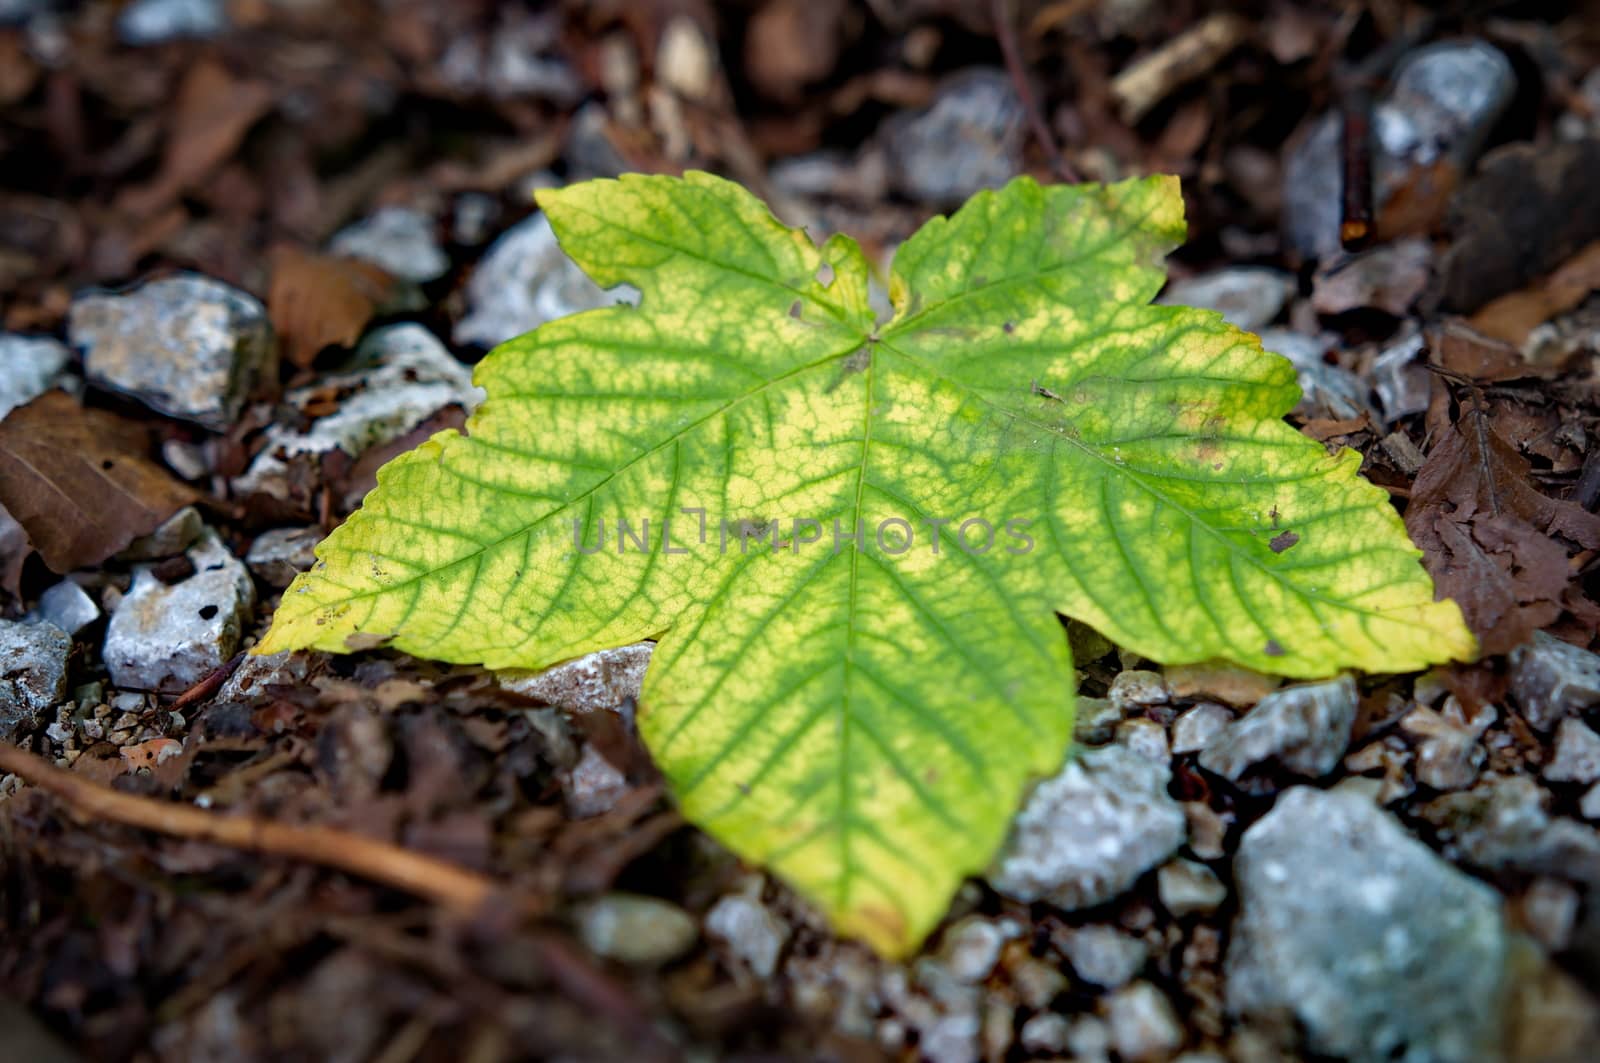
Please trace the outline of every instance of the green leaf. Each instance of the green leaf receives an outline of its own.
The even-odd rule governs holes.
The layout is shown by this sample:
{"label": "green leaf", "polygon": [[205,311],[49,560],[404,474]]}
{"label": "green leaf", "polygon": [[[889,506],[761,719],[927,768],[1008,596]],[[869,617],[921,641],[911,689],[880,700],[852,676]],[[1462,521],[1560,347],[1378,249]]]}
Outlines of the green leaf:
{"label": "green leaf", "polygon": [[[1357,454],[1330,454],[1281,420],[1299,396],[1291,366],[1210,312],[1147,305],[1164,280],[1160,257],[1184,236],[1175,179],[1045,189],[1023,178],[927,225],[898,251],[891,280],[894,320],[879,328],[868,309],[866,261],[854,241],[836,236],[820,249],[735,185],[698,173],[589,182],[539,196],[565,249],[600,285],[633,284],[641,302],[567,317],[500,347],[476,372],[489,397],[461,434],[446,431],[385,467],[362,509],[318,548],[319,564],[291,587],[258,653],[310,645],[336,651],[379,637],[414,655],[528,669],[641,638],[660,638],[638,709],[641,731],[687,816],[747,859],[771,867],[822,908],[839,930],[904,955],[937,923],[959,881],[991,860],[1027,782],[1061,763],[1070,737],[1074,673],[1058,612],[1083,620],[1127,647],[1169,664],[1220,658],[1290,676],[1413,669],[1475,652],[1455,603],[1439,602],[1383,491],[1357,478]],[[618,519],[649,527],[647,550],[618,539]]]}

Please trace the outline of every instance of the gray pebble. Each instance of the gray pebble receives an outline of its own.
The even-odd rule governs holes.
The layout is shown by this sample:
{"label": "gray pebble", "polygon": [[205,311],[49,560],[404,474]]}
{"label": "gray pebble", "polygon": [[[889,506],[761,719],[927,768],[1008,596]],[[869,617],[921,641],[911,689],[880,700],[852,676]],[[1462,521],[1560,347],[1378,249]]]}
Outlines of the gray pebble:
{"label": "gray pebble", "polygon": [[1184,1036],[1183,1029],[1169,999],[1150,982],[1138,982],[1113,994],[1106,1002],[1106,1018],[1111,1046],[1125,1063],[1134,1063],[1167,1058],[1183,1044]]}
{"label": "gray pebble", "polygon": [[394,276],[417,283],[426,283],[442,276],[450,269],[450,259],[436,241],[434,221],[422,212],[404,207],[391,206],[381,208],[366,218],[342,230],[333,237],[329,247],[333,253],[359,259],[377,266]]}
{"label": "gray pebble", "polygon": [[316,527],[270,529],[257,536],[246,555],[245,561],[255,575],[268,585],[280,588],[287,587],[298,573],[308,570],[315,562],[315,548],[322,538],[321,530]]}
{"label": "gray pebble", "polygon": [[1045,900],[1067,911],[1111,900],[1132,886],[1138,877],[1170,856],[1185,840],[1186,820],[1181,806],[1167,793],[1168,769],[1117,745],[1079,751],[1057,775],[1036,785],[1013,822],[1011,833],[987,878],[999,893],[1024,902]]}
{"label": "gray pebble", "polygon": [[1538,730],[1549,731],[1564,717],[1600,703],[1600,656],[1542,632],[1536,632],[1532,640],[1512,651],[1509,658],[1511,692],[1527,721]]}
{"label": "gray pebble", "polygon": [[1298,787],[1281,794],[1272,810],[1245,833],[1234,865],[1241,911],[1226,960],[1229,1008],[1244,1015],[1286,1012],[1299,1019],[1315,1052],[1355,1060],[1466,1061],[1498,1057],[1502,970],[1508,951],[1499,895],[1487,886],[1455,869],[1404,830],[1397,820],[1357,794]]}
{"label": "gray pebble", "polygon": [[53,338],[0,333],[0,419],[4,418],[10,411],[45,393],[63,377],[71,357],[67,348]]}
{"label": "gray pebble", "polygon": [[180,274],[153,281],[124,294],[93,292],[76,297],[69,310],[68,332],[71,343],[84,352],[85,372],[92,383],[129,395],[158,412],[222,432],[233,423],[249,390],[270,367],[275,351],[265,307],[251,295],[198,274]]}
{"label": "gray pebble", "polygon": [[1175,755],[1202,751],[1223,734],[1235,717],[1225,706],[1212,702],[1202,702],[1178,715],[1172,723],[1172,734],[1171,749]]}
{"label": "gray pebble", "polygon": [[546,323],[578,312],[625,302],[637,302],[637,294],[625,287],[608,292],[600,288],[562,251],[546,216],[541,212],[514,226],[493,243],[473,273],[465,289],[468,312],[454,327],[453,337],[457,344],[491,347],[528,332]]}
{"label": "gray pebble", "polygon": [[0,620],[0,729],[8,729],[20,719],[47,710],[66,697],[67,662],[72,643],[67,633],[50,623]]}
{"label": "gray pebble", "polygon": [[1562,721],[1557,731],[1554,758],[1543,770],[1544,777],[1553,781],[1590,783],[1600,780],[1600,736],[1579,718],[1569,717]]}
{"label": "gray pebble", "polygon": [[937,205],[956,206],[982,189],[999,187],[1021,171],[1025,115],[1010,77],[1000,69],[975,68],[952,76],[941,85],[933,102],[923,111],[892,117],[879,134],[890,161],[890,172],[899,190],[910,198]]}
{"label": "gray pebble", "polygon": [[100,617],[100,608],[80,585],[70,580],[63,580],[46,590],[40,597],[38,608],[38,617],[60,629],[70,636],[75,635]]}
{"label": "gray pebble", "polygon": [[1251,332],[1257,332],[1276,318],[1295,290],[1294,279],[1284,272],[1264,267],[1247,266],[1221,269],[1172,283],[1157,301],[1163,305],[1187,306],[1216,311],[1237,328]]}
{"label": "gray pebble", "polygon": [[1267,694],[1249,713],[1229,725],[1222,735],[1200,753],[1199,762],[1204,768],[1235,781],[1250,767],[1272,759],[1294,773],[1311,777],[1323,776],[1334,769],[1348,746],[1359,702],[1354,679],[1344,676],[1331,681],[1285,687]]}
{"label": "gray pebble", "polygon": [[782,950],[790,935],[790,928],[756,897],[747,892],[727,895],[716,902],[705,917],[705,930],[709,937],[722,943],[727,952],[759,979],[771,978],[776,970]]}

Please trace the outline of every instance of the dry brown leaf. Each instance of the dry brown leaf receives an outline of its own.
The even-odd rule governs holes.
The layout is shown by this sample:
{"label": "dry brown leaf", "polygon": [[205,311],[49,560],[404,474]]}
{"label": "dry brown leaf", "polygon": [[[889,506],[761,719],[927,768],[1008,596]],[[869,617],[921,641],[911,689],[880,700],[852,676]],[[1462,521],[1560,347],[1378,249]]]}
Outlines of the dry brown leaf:
{"label": "dry brown leaf", "polygon": [[380,306],[388,300],[394,288],[394,278],[379,267],[351,259],[310,253],[285,245],[272,249],[268,310],[274,328],[281,340],[283,356],[296,367],[309,367],[321,350],[331,345],[348,347],[355,343]]}
{"label": "dry brown leaf", "polygon": [[252,125],[272,108],[274,91],[263,82],[235,78],[217,60],[206,58],[189,69],[179,87],[160,172],[149,184],[130,188],[119,204],[129,214],[141,215],[153,211],[197,184],[235,153]]}
{"label": "dry brown leaf", "polygon": [[1600,288],[1600,239],[1589,244],[1551,273],[1523,289],[1495,298],[1471,316],[1470,323],[1478,332],[1521,348],[1534,328],[1577,306],[1592,292]]}
{"label": "dry brown leaf", "polygon": [[1425,554],[1425,562],[1440,594],[1455,599],[1486,654],[1505,653],[1551,623],[1581,598],[1568,557],[1578,550],[1600,547],[1600,518],[1570,502],[1551,498],[1532,486],[1530,464],[1476,412],[1469,412],[1433,449],[1417,477],[1405,517],[1408,533]]}
{"label": "dry brown leaf", "polygon": [[0,502],[22,526],[49,568],[59,574],[100,563],[154,529],[178,509],[197,500],[198,495],[147,458],[148,434],[142,426],[102,410],[86,409],[63,391],[51,391],[0,420]]}

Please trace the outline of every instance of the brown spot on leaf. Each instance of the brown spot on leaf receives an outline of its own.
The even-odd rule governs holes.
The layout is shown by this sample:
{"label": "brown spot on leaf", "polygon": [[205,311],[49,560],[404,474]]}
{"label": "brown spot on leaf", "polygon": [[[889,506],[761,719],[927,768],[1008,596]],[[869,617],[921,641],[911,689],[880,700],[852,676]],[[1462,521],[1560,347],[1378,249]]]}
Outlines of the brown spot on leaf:
{"label": "brown spot on leaf", "polygon": [[792,319],[800,320],[802,313],[802,300],[796,299],[789,308],[788,314]]}
{"label": "brown spot on leaf", "polygon": [[1286,651],[1283,646],[1274,639],[1269,639],[1264,646],[1264,652],[1267,656],[1274,657],[1280,657],[1285,655]]}

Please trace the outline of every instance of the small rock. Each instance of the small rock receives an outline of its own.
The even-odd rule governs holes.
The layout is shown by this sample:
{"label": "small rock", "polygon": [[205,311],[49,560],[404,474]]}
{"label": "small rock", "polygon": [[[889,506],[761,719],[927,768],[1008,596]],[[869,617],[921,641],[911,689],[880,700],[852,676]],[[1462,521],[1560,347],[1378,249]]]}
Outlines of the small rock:
{"label": "small rock", "polygon": [[1182,1045],[1184,1038],[1183,1030],[1169,999],[1149,982],[1138,982],[1114,993],[1106,1002],[1106,1014],[1111,1046],[1125,1063],[1167,1058]]}
{"label": "small rock", "polygon": [[8,731],[16,722],[32,714],[44,712],[66,697],[67,660],[72,646],[71,636],[51,623],[0,620],[0,731]]}
{"label": "small rock", "polygon": [[1093,1015],[1081,1015],[1070,1022],[1067,1038],[1067,1054],[1076,1063],[1107,1063],[1110,1058],[1111,1043],[1109,1030],[1105,1022]]}
{"label": "small rock", "polygon": [[100,608],[80,585],[70,580],[64,580],[49,588],[41,595],[37,610],[38,618],[55,626],[70,636],[76,635],[100,617]]}
{"label": "small rock", "polygon": [[1581,895],[1572,885],[1554,878],[1542,877],[1534,880],[1515,902],[1515,910],[1519,914],[1521,923],[1551,954],[1563,951],[1570,945],[1581,907]]}
{"label": "small rock", "polygon": [[1222,735],[1234,719],[1233,714],[1223,706],[1212,702],[1202,702],[1180,714],[1172,723],[1172,753],[1177,754],[1191,753],[1204,750]]}
{"label": "small rock", "polygon": [[180,39],[206,39],[218,35],[229,27],[225,0],[134,0],[123,8],[117,20],[118,35],[124,43],[134,46],[147,46]]}
{"label": "small rock", "polygon": [[770,979],[776,970],[782,950],[790,935],[790,928],[759,900],[759,896],[746,892],[727,895],[717,901],[705,916],[705,929],[708,936],[722,944],[729,954],[760,980]]}
{"label": "small rock", "polygon": [[458,405],[469,411],[482,401],[483,392],[471,384],[471,370],[452,356],[446,348],[421,325],[402,323],[375,330],[359,345],[355,369],[325,378],[315,385],[288,392],[284,401],[303,410],[315,406],[331,390],[349,391],[333,412],[316,419],[305,432],[274,424],[267,432],[267,442],[244,474],[233,481],[234,491],[242,495],[261,494],[289,502],[295,494],[292,464],[303,455],[314,457],[340,450],[353,459],[369,448],[404,436],[445,406]]}
{"label": "small rock", "polygon": [[284,528],[268,530],[257,536],[246,555],[246,563],[258,578],[270,586],[281,588],[288,586],[298,573],[308,570],[315,562],[315,548],[322,538],[321,530],[315,526],[302,528]]}
{"label": "small rock", "polygon": [[1173,916],[1180,918],[1197,912],[1208,913],[1220,906],[1227,897],[1227,888],[1210,868],[1197,862],[1180,858],[1163,865],[1157,872],[1158,894],[1162,904]]}
{"label": "small rock", "polygon": [[1047,1009],[1059,995],[1070,987],[1070,980],[1060,964],[1053,957],[1039,958],[1031,955],[1025,942],[1017,942],[1007,947],[1002,954],[1002,966],[1009,989],[1024,1006],[1037,1010]]}
{"label": "small rock", "polygon": [[491,347],[528,332],[546,323],[578,312],[624,302],[637,303],[637,293],[625,285],[608,292],[600,288],[561,250],[547,217],[541,212],[513,227],[495,241],[476,268],[466,286],[467,313],[456,325],[452,336],[457,344]]}
{"label": "small rock", "polygon": [[1311,1048],[1321,1054],[1358,1060],[1408,1059],[1450,1061],[1496,1058],[1507,946],[1499,896],[1487,886],[1450,866],[1371,802],[1351,793],[1297,787],[1282,794],[1271,811],[1244,833],[1235,867],[1241,910],[1227,958],[1229,1008],[1243,1015],[1290,1013],[1304,1026]]}
{"label": "small rock", "polygon": [[943,83],[930,106],[919,112],[897,115],[884,126],[881,136],[898,190],[912,199],[939,205],[957,205],[982,189],[998,187],[1021,172],[1025,114],[1010,77],[1003,70],[976,68],[955,75]]}
{"label": "small rock", "polygon": [[1205,769],[1235,781],[1250,767],[1271,759],[1297,774],[1317,778],[1333,770],[1349,744],[1358,705],[1357,691],[1353,678],[1346,675],[1331,681],[1285,687],[1266,696],[1248,713],[1231,724],[1220,738],[1200,753],[1199,762]]}
{"label": "small rock", "polygon": [[102,653],[115,685],[122,687],[168,693],[181,693],[224,664],[234,653],[254,605],[254,587],[246,568],[231,555],[210,529],[187,553],[195,574],[171,586],[162,583],[147,566],[136,567],[132,586],[111,617]]}
{"label": "small rock", "polygon": [[[1375,210],[1381,219],[1386,206],[1434,178],[1432,171],[1442,163],[1464,173],[1482,149],[1484,140],[1515,92],[1516,76],[1505,55],[1482,41],[1441,42],[1417,50],[1402,60],[1389,91],[1373,108],[1373,170]],[[1318,120],[1308,135],[1290,152],[1283,169],[1284,215],[1287,243],[1304,258],[1318,258],[1340,252],[1341,124],[1338,114],[1330,113]]]}
{"label": "small rock", "polygon": [[1233,819],[1231,814],[1225,815],[1217,811],[1204,801],[1188,801],[1182,805],[1188,824],[1189,839],[1188,847],[1193,854],[1205,860],[1221,859],[1225,854],[1225,843],[1229,826]]}
{"label": "small rock", "polygon": [[1275,319],[1295,290],[1294,279],[1286,273],[1265,267],[1232,267],[1200,275],[1172,283],[1157,301],[1162,304],[1193,307],[1217,311],[1231,324],[1244,331],[1257,332]]}
{"label": "small rock", "polygon": [[251,296],[220,282],[195,274],[181,274],[149,282],[126,294],[94,293],[78,296],[69,308],[69,341],[84,352],[85,372],[91,382],[129,395],[159,412],[221,432],[233,423],[246,396],[259,377],[270,372],[274,353],[272,331],[263,305]]}
{"label": "small rock", "polygon": [[1074,742],[1081,745],[1102,745],[1113,740],[1116,726],[1122,719],[1122,712],[1107,699],[1080,696],[1075,699]]}
{"label": "small rock", "polygon": [[1431,376],[1425,365],[1426,340],[1420,330],[1408,324],[1372,361],[1368,374],[1371,380],[1385,424],[1391,424],[1407,416],[1423,412],[1428,408],[1431,396]]}
{"label": "small rock", "polygon": [[590,102],[581,107],[568,125],[565,155],[571,176],[575,179],[598,177],[613,177],[631,169],[628,160],[621,155],[607,132],[610,122],[605,106],[598,102]]}
{"label": "small rock", "polygon": [[1117,725],[1115,739],[1119,745],[1165,768],[1170,764],[1171,754],[1166,728],[1152,719],[1137,718],[1122,721]]}
{"label": "small rock", "polygon": [[1148,949],[1142,941],[1112,927],[1100,924],[1091,924],[1076,928],[1063,928],[1051,934],[1052,943],[1071,965],[1078,977],[1089,983],[1108,989],[1120,988],[1130,982],[1144,966],[1148,957]]}
{"label": "small rock", "polygon": [[573,819],[583,819],[601,815],[611,810],[631,788],[626,775],[603,756],[594,745],[585,745],[578,761],[572,768],[560,773],[566,810]]}
{"label": "small rock", "polygon": [[944,931],[939,944],[938,959],[953,978],[964,984],[977,984],[983,982],[994,970],[999,961],[1002,948],[1007,941],[1017,936],[1017,928],[1000,924],[978,916],[968,916],[956,922]]}
{"label": "small rock", "polygon": [[1174,666],[1164,669],[1164,679],[1172,697],[1180,699],[1210,699],[1238,707],[1252,706],[1281,685],[1281,679],[1238,666],[1215,662]]}
{"label": "small rock", "polygon": [[333,237],[329,248],[334,254],[348,256],[374,264],[394,276],[420,284],[442,277],[450,269],[450,259],[437,242],[433,220],[422,212],[405,207],[389,206],[381,208],[366,218],[342,230]]}
{"label": "small rock", "polygon": [[1399,317],[1406,314],[1431,280],[1434,254],[1430,241],[1412,238],[1384,245],[1320,270],[1313,280],[1312,306],[1320,314],[1335,315],[1358,309],[1375,309]]}
{"label": "small rock", "polygon": [[865,203],[881,201],[887,194],[890,176],[886,154],[879,148],[871,145],[855,157],[831,149],[774,161],[769,179],[776,190],[786,195],[808,200],[842,199]]}
{"label": "small rock", "polygon": [[149,561],[173,557],[185,551],[199,539],[206,528],[199,513],[194,507],[186,506],[177,511],[152,532],[134,541],[118,555],[118,559],[124,561]]}
{"label": "small rock", "polygon": [[1526,776],[1511,776],[1487,782],[1467,791],[1442,796],[1416,810],[1423,819],[1435,825],[1447,856],[1490,871],[1511,870],[1550,875],[1600,888],[1600,831],[1574,819],[1551,816],[1545,807],[1550,793],[1534,779]]}
{"label": "small rock", "polygon": [[693,918],[677,906],[657,898],[625,893],[611,893],[580,906],[576,913],[578,932],[587,947],[599,955],[631,966],[652,967],[666,963],[684,954],[698,940],[698,928]]}
{"label": "small rock", "polygon": [[498,674],[500,685],[506,689],[572,713],[608,710],[631,713],[631,707],[637,702],[645,672],[650,662],[655,643],[642,642],[622,647],[599,651],[559,664],[540,672],[506,671]]}
{"label": "small rock", "polygon": [[0,420],[13,409],[45,393],[63,377],[71,356],[67,348],[52,338],[0,333]]}
{"label": "small rock", "polygon": [[1579,809],[1580,815],[1589,820],[1600,820],[1600,782],[1587,791],[1580,800]]}
{"label": "small rock", "polygon": [[1569,717],[1562,720],[1557,731],[1554,758],[1543,770],[1544,777],[1553,781],[1590,783],[1600,780],[1600,736],[1579,718]]}
{"label": "small rock", "polygon": [[1167,704],[1170,700],[1170,693],[1162,674],[1152,671],[1130,669],[1118,673],[1113,680],[1108,691],[1108,700],[1124,715],[1138,713],[1148,707]]}
{"label": "small rock", "polygon": [[1168,769],[1117,745],[1077,752],[1059,774],[1036,785],[1013,822],[1011,833],[988,879],[999,893],[1023,902],[1045,900],[1067,911],[1108,901],[1130,887],[1138,877],[1170,856],[1185,840],[1186,820],[1181,806],[1167,794]]}
{"label": "small rock", "polygon": [[1019,1040],[1024,1050],[1035,1055],[1050,1056],[1060,1055],[1067,1050],[1070,1027],[1069,1021],[1060,1013],[1044,1012],[1030,1017],[1023,1025],[1019,1034]]}
{"label": "small rock", "polygon": [[1600,703],[1600,656],[1542,632],[1536,632],[1532,640],[1510,653],[1510,682],[1512,694],[1529,724],[1541,731],[1549,731],[1564,717]]}
{"label": "small rock", "polygon": [[1353,419],[1365,413],[1375,416],[1367,397],[1367,388],[1350,371],[1323,361],[1323,354],[1337,341],[1330,337],[1314,337],[1283,329],[1266,329],[1260,335],[1264,349],[1284,357],[1294,365],[1302,392],[1302,400],[1298,408],[1308,416],[1337,420]]}
{"label": "small rock", "polygon": [[232,674],[224,683],[216,697],[217,702],[248,701],[265,696],[273,686],[296,687],[304,686],[324,670],[328,662],[328,654],[312,651],[296,650],[267,655],[246,654]]}
{"label": "small rock", "polygon": [[484,94],[496,99],[539,98],[565,110],[583,98],[584,85],[558,54],[560,25],[548,14],[530,14],[513,7],[504,8],[495,27],[483,37],[455,34],[438,63],[439,77],[452,90],[461,94]]}

